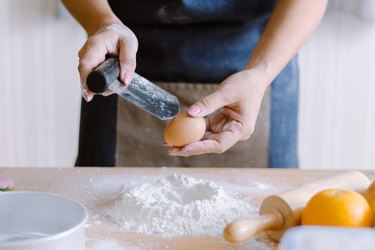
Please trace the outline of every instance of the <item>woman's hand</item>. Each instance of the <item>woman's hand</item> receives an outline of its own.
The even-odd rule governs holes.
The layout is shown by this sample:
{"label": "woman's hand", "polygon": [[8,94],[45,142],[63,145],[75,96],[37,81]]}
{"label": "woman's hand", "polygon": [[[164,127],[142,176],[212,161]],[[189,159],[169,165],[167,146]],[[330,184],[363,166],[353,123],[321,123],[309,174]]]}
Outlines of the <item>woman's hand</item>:
{"label": "woman's hand", "polygon": [[248,139],[253,133],[256,121],[264,94],[269,82],[265,79],[264,74],[257,69],[249,69],[234,74],[230,76],[221,83],[216,91],[210,95],[205,97],[190,107],[188,113],[194,117],[206,117],[207,128],[204,137],[198,142],[189,144],[181,148],[175,147],[169,148],[169,155],[189,156],[210,153],[222,153],[239,141]]}
{"label": "woman's hand", "polygon": [[[131,82],[132,77],[136,67],[136,55],[138,47],[138,42],[134,33],[124,25],[115,23],[105,26],[89,37],[84,45],[79,52],[79,64],[78,68],[80,75],[82,91],[82,94],[85,100],[89,102],[93,99],[94,93],[87,88],[86,81],[88,74],[106,59],[106,55],[110,55],[119,56],[120,64],[120,80],[127,85]],[[110,92],[106,92],[105,94],[110,94]]]}

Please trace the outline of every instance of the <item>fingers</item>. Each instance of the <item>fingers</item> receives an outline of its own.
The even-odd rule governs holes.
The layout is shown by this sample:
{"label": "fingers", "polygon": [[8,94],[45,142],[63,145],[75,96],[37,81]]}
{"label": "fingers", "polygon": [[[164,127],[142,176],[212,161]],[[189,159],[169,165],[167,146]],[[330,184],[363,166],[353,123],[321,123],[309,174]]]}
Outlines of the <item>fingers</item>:
{"label": "fingers", "polygon": [[175,148],[173,147],[169,149],[169,154],[172,155],[188,156],[205,154],[210,153],[223,153],[240,140],[242,140],[244,127],[242,122],[239,121],[242,119],[233,119],[232,115],[225,114],[228,112],[223,112],[229,104],[230,105],[239,100],[235,100],[234,93],[236,92],[227,87],[222,85],[213,93],[203,98],[194,104],[188,109],[188,113],[192,116],[197,117],[203,117],[208,116],[210,131],[205,133],[204,140],[187,145],[182,148]]}
{"label": "fingers", "polygon": [[119,50],[120,70],[120,80],[127,85],[131,82],[136,66],[136,58],[137,46],[136,46],[130,42],[122,40],[120,40],[119,42],[120,52]]}
{"label": "fingers", "polygon": [[254,130],[256,119],[258,115],[262,99],[266,89],[267,84],[264,84],[263,75],[257,75],[257,72],[244,70],[236,73],[230,76],[223,81],[215,92],[203,98],[191,106],[188,110],[189,115],[196,117],[207,117],[209,122],[207,130],[204,137],[201,141],[187,145],[182,148],[177,148],[173,147],[169,149],[169,154],[174,155],[189,156],[210,153],[221,153],[227,150],[239,141],[249,139]]}
{"label": "fingers", "polygon": [[80,60],[79,62],[78,69],[80,76],[81,85],[83,98],[88,102],[92,100],[94,93],[90,91],[87,87],[86,80],[89,73],[94,69],[102,62],[105,60],[105,56],[107,52],[104,46],[97,42],[96,42],[89,38],[83,47],[79,52],[79,56]]}
{"label": "fingers", "polygon": [[108,30],[113,30],[119,34],[118,44],[118,48],[119,52],[118,52],[120,64],[120,80],[127,85],[131,82],[136,66],[136,55],[138,48],[138,41],[136,37],[132,31],[127,27],[122,25],[116,24],[112,24],[108,26]]}
{"label": "fingers", "polygon": [[[133,32],[125,26],[117,24],[112,24],[100,30],[88,39],[82,48],[79,52],[79,60],[80,58],[78,69],[80,76],[83,97],[87,101],[91,101],[94,95],[87,87],[86,80],[89,73],[102,63],[105,59],[107,55],[118,55],[120,62],[120,79],[123,83],[128,84],[130,83],[136,67],[136,54],[138,47],[138,42]],[[110,93],[105,91],[104,95],[108,95]]]}
{"label": "fingers", "polygon": [[[224,152],[236,143],[239,140],[234,140],[230,138],[228,139],[230,140],[225,140],[225,137],[229,137],[233,135],[232,134],[228,132],[224,132],[226,133],[221,134],[221,138],[218,138],[218,140],[206,140],[200,141],[190,144],[187,145],[182,148],[174,147],[169,148],[168,152],[170,155],[187,156],[199,155],[204,154],[213,153],[220,154]],[[225,141],[226,143],[223,142]]]}

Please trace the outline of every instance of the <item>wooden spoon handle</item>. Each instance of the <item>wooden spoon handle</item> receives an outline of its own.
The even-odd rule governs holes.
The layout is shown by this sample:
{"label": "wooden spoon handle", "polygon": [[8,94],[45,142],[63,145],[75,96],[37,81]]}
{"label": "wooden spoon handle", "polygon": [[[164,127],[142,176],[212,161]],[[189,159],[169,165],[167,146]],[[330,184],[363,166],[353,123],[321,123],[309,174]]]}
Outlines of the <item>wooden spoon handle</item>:
{"label": "wooden spoon handle", "polygon": [[256,234],[261,232],[265,230],[277,230],[282,228],[284,220],[281,214],[276,210],[271,210],[271,211],[262,215],[257,218],[252,219],[238,220],[231,223],[227,225],[224,231],[224,238],[228,241],[232,243],[236,243],[244,241],[250,238]]}

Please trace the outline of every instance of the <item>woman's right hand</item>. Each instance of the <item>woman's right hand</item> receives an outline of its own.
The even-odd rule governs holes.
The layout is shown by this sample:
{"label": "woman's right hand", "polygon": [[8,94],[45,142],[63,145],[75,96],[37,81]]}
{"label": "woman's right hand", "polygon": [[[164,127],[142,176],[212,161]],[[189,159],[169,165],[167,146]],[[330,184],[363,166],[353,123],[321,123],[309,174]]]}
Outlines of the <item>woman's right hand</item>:
{"label": "woman's right hand", "polygon": [[[120,81],[127,85],[131,82],[136,66],[136,55],[138,47],[138,41],[134,33],[126,26],[118,23],[116,23],[105,26],[89,37],[84,45],[80,50],[78,54],[79,58],[79,64],[78,68],[80,76],[82,93],[83,98],[88,102],[92,100],[94,95],[87,87],[86,80],[89,73],[105,60],[106,55],[111,55],[118,56],[120,61]],[[109,94],[109,92],[105,92],[104,94]]]}

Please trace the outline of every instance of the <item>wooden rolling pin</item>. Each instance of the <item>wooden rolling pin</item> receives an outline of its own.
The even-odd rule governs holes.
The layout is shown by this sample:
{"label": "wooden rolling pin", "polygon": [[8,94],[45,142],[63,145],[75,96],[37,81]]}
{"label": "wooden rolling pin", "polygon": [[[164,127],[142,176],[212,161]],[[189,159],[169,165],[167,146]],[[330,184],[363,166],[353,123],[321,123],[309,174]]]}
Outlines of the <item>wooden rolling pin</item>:
{"label": "wooden rolling pin", "polygon": [[262,202],[260,209],[258,218],[239,220],[233,222],[227,225],[224,231],[224,238],[228,241],[234,243],[241,242],[248,239],[259,232],[266,231],[269,236],[274,240],[279,241],[283,233],[289,228],[300,224],[301,215],[303,209],[311,197],[316,193],[322,190],[330,188],[339,188],[353,190],[362,193],[366,190],[370,183],[370,181],[367,176],[360,172],[356,171],[350,171],[315,182],[307,184],[295,189],[279,194],[266,197]]}

